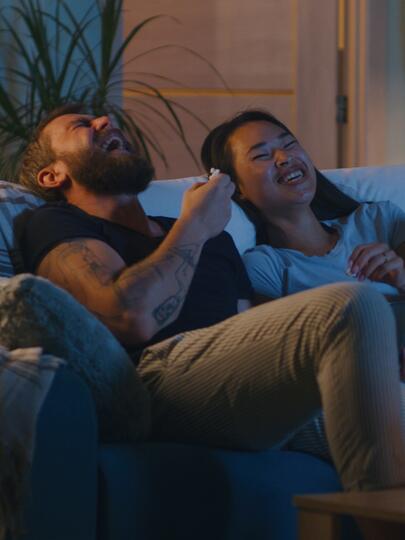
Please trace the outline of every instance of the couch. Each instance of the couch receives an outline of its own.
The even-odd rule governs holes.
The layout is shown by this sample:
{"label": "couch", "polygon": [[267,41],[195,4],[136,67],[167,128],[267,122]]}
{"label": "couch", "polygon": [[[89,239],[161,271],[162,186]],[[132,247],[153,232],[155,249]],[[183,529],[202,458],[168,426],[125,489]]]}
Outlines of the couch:
{"label": "couch", "polygon": [[[98,439],[97,419],[93,400],[87,385],[68,366],[59,370],[38,418],[36,445],[31,475],[30,490],[25,503],[25,540],[162,540],[166,539],[221,540],[292,540],[297,538],[297,513],[291,500],[295,494],[331,492],[341,489],[338,477],[331,465],[310,455],[275,449],[262,452],[242,452],[182,444],[143,442],[132,444],[102,444]],[[324,173],[344,191],[359,200],[392,200],[405,210],[405,166],[331,170]],[[6,276],[21,270],[21,262],[13,228],[6,230],[5,215],[8,223],[16,223],[22,211],[42,203],[33,196],[4,183],[0,187],[0,275]],[[140,198],[149,215],[178,216],[182,193],[195,179],[184,179],[172,181],[155,181]],[[254,233],[252,227],[238,208],[234,206],[231,220],[227,227],[241,252],[254,244]],[[348,522],[344,538],[358,538],[355,528]],[[6,251],[11,255],[11,265],[7,262]]]}

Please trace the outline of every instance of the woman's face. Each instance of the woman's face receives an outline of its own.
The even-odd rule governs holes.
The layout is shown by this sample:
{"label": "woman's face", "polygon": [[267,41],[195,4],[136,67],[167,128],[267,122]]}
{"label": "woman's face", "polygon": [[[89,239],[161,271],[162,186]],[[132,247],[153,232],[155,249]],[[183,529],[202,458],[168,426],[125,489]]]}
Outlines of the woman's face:
{"label": "woman's face", "polygon": [[250,201],[260,210],[281,213],[290,208],[300,205],[309,205],[314,196],[316,188],[316,175],[314,167],[309,157],[294,136],[278,126],[265,121],[248,122],[234,131],[228,142],[232,153],[234,170],[237,176],[236,180],[242,197]]}

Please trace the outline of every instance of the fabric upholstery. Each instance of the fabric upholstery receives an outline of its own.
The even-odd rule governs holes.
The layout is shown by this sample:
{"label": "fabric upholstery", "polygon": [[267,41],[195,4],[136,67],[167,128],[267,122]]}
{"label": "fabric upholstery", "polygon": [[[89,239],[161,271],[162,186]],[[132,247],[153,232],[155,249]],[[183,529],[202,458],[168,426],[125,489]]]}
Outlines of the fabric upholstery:
{"label": "fabric upholstery", "polygon": [[[254,452],[235,452],[190,445],[159,443],[147,443],[134,446],[104,445],[100,452],[100,540],[127,540],[131,538],[154,540],[168,539],[185,540],[235,540],[258,539],[296,540],[298,527],[297,515],[292,503],[292,497],[296,494],[340,491],[340,483],[333,467],[311,456],[299,453],[274,451]],[[343,537],[347,540],[354,538],[352,529]]]}
{"label": "fabric upholstery", "polygon": [[16,240],[19,231],[23,225],[24,217],[26,212],[45,203],[38,197],[24,188],[20,186],[6,182],[0,180],[0,276],[10,277],[15,274],[23,271],[22,258]]}
{"label": "fabric upholstery", "polygon": [[[362,201],[370,201],[391,200],[405,211],[405,191],[402,187],[405,175],[405,165],[379,167],[362,167],[346,169],[333,169],[321,171],[343,191],[355,199]],[[16,238],[24,223],[26,212],[45,203],[39,197],[20,186],[0,180],[0,276],[9,276],[23,271],[22,262]],[[177,217],[180,211],[183,192],[192,184],[201,181],[205,181],[205,177],[191,177],[189,178],[153,181],[146,190],[140,194],[140,201],[148,214],[172,217]],[[232,208],[232,217],[225,229],[231,234],[240,253],[253,246],[255,241],[254,228],[239,207],[233,203]]]}
{"label": "fabric upholstery", "polygon": [[109,330],[69,294],[47,280],[27,274],[22,274],[8,280],[0,281],[0,344],[9,349],[38,346],[43,348],[45,352],[65,359],[72,370],[79,374],[91,388],[97,410],[102,441],[135,441],[147,437],[150,425],[150,405],[149,396],[128,355]]}
{"label": "fabric upholstery", "polygon": [[31,348],[19,349],[10,352],[0,345],[0,539],[4,538],[4,529],[11,530],[16,536],[21,526],[20,520],[24,490],[26,486],[34,448],[37,419],[42,405],[52,384],[56,370],[64,364],[63,360],[47,355],[42,355],[42,348]]}
{"label": "fabric upholstery", "polygon": [[69,368],[60,368],[56,374],[55,379],[41,410],[38,421],[36,443],[31,475],[31,486],[26,499],[24,527],[26,532],[19,540],[97,540],[97,493],[98,489],[97,468],[98,440],[96,415],[92,398],[89,389]]}

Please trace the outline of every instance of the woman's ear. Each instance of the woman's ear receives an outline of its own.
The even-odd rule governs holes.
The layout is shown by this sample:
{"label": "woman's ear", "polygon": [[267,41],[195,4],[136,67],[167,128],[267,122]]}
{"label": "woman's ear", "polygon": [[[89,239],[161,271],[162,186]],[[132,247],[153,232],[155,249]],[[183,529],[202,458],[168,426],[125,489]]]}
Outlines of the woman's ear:
{"label": "woman's ear", "polygon": [[235,188],[235,195],[237,196],[238,200],[244,200],[245,198],[241,190],[240,185],[236,178],[235,179],[235,175],[234,175],[232,176],[231,177],[233,184],[234,182]]}
{"label": "woman's ear", "polygon": [[39,172],[37,176],[37,181],[40,186],[47,189],[52,189],[56,188],[59,189],[65,186],[70,179],[67,168],[66,164],[62,161],[58,160],[47,166],[42,169]]}

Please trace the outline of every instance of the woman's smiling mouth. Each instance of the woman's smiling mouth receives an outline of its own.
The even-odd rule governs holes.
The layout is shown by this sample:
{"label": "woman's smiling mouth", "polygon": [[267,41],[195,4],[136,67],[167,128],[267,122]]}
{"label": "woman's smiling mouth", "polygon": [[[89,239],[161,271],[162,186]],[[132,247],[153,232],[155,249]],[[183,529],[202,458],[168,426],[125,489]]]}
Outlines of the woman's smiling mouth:
{"label": "woman's smiling mouth", "polygon": [[295,184],[300,182],[304,177],[304,171],[301,169],[294,169],[286,174],[280,175],[277,179],[277,183],[280,184]]}

